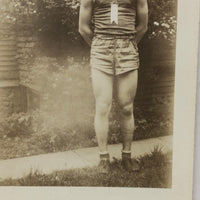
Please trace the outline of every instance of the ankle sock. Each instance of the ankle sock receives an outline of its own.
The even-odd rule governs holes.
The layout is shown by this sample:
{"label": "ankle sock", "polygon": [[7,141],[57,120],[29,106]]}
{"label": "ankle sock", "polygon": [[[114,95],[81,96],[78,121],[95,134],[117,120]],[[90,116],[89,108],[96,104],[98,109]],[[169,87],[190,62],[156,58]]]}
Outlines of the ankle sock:
{"label": "ankle sock", "polygon": [[98,153],[100,154],[100,160],[109,160],[110,157],[108,152],[103,153],[105,152],[101,153],[103,152]]}
{"label": "ankle sock", "polygon": [[131,159],[131,152],[128,152],[122,151],[122,159]]}

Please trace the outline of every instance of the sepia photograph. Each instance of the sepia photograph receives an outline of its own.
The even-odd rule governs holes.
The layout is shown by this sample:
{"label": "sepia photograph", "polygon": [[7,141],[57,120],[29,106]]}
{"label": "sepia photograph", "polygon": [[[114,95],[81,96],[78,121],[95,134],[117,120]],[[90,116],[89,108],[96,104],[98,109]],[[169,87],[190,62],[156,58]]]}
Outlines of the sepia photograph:
{"label": "sepia photograph", "polygon": [[[186,138],[175,125],[175,119],[179,118],[184,130],[184,124],[178,116],[182,114],[177,110],[188,100],[183,98],[181,103],[175,104],[175,93],[181,97],[177,91],[185,93],[196,85],[184,85],[187,81],[193,83],[192,76],[197,62],[194,57],[194,65],[189,70],[183,67],[186,73],[182,78],[188,73],[188,80],[182,80],[182,90],[176,90],[176,85],[179,63],[185,57],[177,49],[178,4],[177,0],[8,0],[0,0],[0,186],[53,186],[91,188],[99,187],[104,188],[140,188],[173,189],[173,167],[177,162],[174,147],[178,148],[174,135],[184,142]],[[187,145],[193,145],[193,128],[191,125],[191,139]],[[192,117],[189,110],[187,117]],[[193,112],[194,103],[190,108]],[[182,58],[176,58],[180,53]],[[191,97],[195,99],[195,92]]]}

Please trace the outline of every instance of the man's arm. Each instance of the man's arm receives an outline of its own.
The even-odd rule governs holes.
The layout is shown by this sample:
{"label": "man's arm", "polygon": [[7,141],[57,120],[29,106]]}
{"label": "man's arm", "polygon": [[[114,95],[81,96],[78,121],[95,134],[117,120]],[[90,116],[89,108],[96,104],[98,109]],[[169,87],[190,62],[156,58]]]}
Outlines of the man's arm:
{"label": "man's arm", "polygon": [[80,10],[79,19],[79,32],[84,39],[90,47],[91,46],[92,36],[93,38],[93,33],[90,27],[91,20],[92,14],[92,8],[93,0],[81,0]]}
{"label": "man's arm", "polygon": [[137,21],[136,32],[137,30],[136,37],[136,41],[138,44],[146,32],[148,28],[148,5],[147,0],[137,0]]}

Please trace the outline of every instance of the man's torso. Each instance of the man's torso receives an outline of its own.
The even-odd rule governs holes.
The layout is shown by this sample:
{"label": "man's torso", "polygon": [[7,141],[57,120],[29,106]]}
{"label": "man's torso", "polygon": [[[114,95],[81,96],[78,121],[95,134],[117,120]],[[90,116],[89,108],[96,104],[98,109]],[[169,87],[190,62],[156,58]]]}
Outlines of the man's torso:
{"label": "man's torso", "polygon": [[[107,0],[94,0],[94,4],[93,8],[94,8],[93,12],[94,24],[94,32],[95,34],[116,35],[130,35],[135,34],[136,30],[135,31],[136,13],[136,5],[135,0],[113,0],[115,1]],[[117,20],[113,22],[112,21],[112,6],[113,2],[117,8],[117,12],[115,9],[115,16],[117,13]]]}

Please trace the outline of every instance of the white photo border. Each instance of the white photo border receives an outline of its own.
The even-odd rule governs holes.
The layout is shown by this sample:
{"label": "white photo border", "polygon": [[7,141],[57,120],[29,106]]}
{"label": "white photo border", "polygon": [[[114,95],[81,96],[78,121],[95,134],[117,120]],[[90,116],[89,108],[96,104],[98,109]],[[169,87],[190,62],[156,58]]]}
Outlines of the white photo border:
{"label": "white photo border", "polygon": [[45,199],[51,200],[70,199],[108,199],[129,199],[168,200],[192,200],[193,172],[193,157],[194,143],[195,121],[195,107],[196,97],[197,75],[198,49],[199,14],[199,0],[178,0],[178,6],[177,32],[176,59],[175,82],[174,124],[173,143],[173,159],[172,188],[168,189],[135,188],[111,188],[101,187],[103,188],[95,187],[1,187],[0,190],[1,197],[3,200],[8,199],[23,200],[40,199],[44,200]]}

